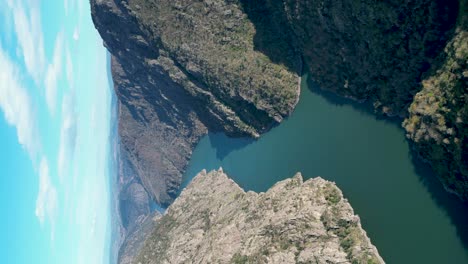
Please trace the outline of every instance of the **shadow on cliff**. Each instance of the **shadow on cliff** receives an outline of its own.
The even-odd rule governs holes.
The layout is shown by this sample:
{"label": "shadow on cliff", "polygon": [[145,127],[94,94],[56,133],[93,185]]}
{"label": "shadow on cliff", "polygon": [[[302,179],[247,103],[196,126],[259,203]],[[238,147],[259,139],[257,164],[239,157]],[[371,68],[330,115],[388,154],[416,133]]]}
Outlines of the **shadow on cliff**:
{"label": "shadow on cliff", "polygon": [[[272,62],[285,65],[292,71],[301,75],[296,64],[299,47],[294,46],[294,41],[286,22],[287,18],[284,16],[284,12],[280,12],[283,1],[258,0],[254,1],[248,0],[240,0],[245,13],[255,26],[256,32],[254,39],[255,49],[269,57]],[[410,151],[411,160],[414,167],[415,172],[435,202],[449,217],[456,228],[458,236],[462,242],[463,246],[468,250],[468,204],[464,203],[455,196],[446,191],[429,165],[425,163],[412,151]],[[376,114],[371,103],[367,102],[361,103],[354,100],[341,97],[332,92],[320,89],[318,85],[310,78],[306,79],[310,91],[324,98],[327,102],[337,106],[349,105],[362,114],[402,129],[401,125],[402,119],[399,117],[389,117]],[[446,25],[442,25],[441,30],[449,35],[453,34],[454,25],[458,10],[458,1],[447,1],[451,18]],[[218,137],[213,145],[217,147],[219,157],[225,157],[229,152],[229,146],[222,146],[227,142],[233,142],[225,139],[226,137],[223,135]],[[434,57],[446,45],[443,41],[434,51],[434,53],[427,55]],[[434,60],[432,68],[437,70],[443,62],[443,60]],[[462,23],[462,28],[466,29],[466,23]],[[308,71],[307,67],[304,67],[304,73]],[[240,144],[238,148],[242,147]]]}
{"label": "shadow on cliff", "polygon": [[437,176],[429,166],[420,159],[414,151],[410,151],[411,160],[414,166],[414,171],[419,177],[419,179],[428,190],[432,198],[440,208],[442,208],[449,217],[456,228],[457,234],[462,243],[464,248],[468,250],[468,203],[464,203],[456,196],[447,192],[443,187],[441,182],[437,178]]}
{"label": "shadow on cliff", "polygon": [[218,160],[222,160],[233,151],[241,149],[256,141],[251,138],[235,138],[229,137],[223,133],[209,133],[208,135],[210,142],[211,146],[216,149],[216,157]]}
{"label": "shadow on cliff", "polygon": [[[352,99],[342,97],[330,91],[324,90],[318,87],[320,86],[310,78],[310,75],[307,75],[307,86],[311,92],[322,97],[329,103],[336,106],[342,106],[346,105],[350,106],[355,110],[359,112],[364,115],[367,115],[375,119],[395,126],[401,128],[402,119],[398,117],[394,117],[384,116],[376,113],[371,103],[367,102],[358,102]],[[309,72],[307,66],[304,66],[305,73]]]}
{"label": "shadow on cliff", "polygon": [[[428,191],[435,202],[449,217],[456,228],[458,237],[459,237],[465,249],[468,249],[468,204],[463,202],[458,198],[456,196],[449,193],[444,189],[442,183],[438,180],[437,176],[430,166],[421,160],[414,151],[410,150],[411,161],[413,165],[414,171],[418,176],[420,180]],[[311,78],[307,78],[308,86],[311,91],[327,100],[327,102],[338,106],[349,105],[361,113],[372,117],[378,120],[395,126],[402,130],[401,123],[403,119],[396,117],[387,117],[375,114],[372,105],[369,103],[360,103],[353,100],[338,96],[331,92],[320,89],[317,84],[315,84]],[[412,144],[408,140],[408,144]]]}
{"label": "shadow on cliff", "polygon": [[254,49],[266,55],[272,62],[286,66],[289,70],[299,75],[301,70],[301,63],[300,52],[298,52],[298,47],[294,46],[295,42],[292,35],[292,31],[288,25],[288,20],[284,11],[283,5],[283,1],[257,0],[240,0],[243,10],[255,27],[254,45]]}

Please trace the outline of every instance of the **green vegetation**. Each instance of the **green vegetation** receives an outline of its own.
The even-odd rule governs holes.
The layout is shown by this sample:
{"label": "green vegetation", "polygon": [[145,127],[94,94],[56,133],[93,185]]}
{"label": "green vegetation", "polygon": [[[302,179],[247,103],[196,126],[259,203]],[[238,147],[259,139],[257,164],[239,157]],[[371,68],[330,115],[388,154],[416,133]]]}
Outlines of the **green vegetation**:
{"label": "green vegetation", "polygon": [[339,190],[333,185],[329,183],[328,185],[327,183],[327,187],[324,192],[325,196],[325,198],[328,202],[328,203],[332,205],[336,204],[341,201],[341,194]]}
{"label": "green vegetation", "polygon": [[340,246],[346,251],[350,251],[351,247],[354,246],[355,242],[354,241],[351,237],[347,237],[345,238],[340,242]]}
{"label": "green vegetation", "polygon": [[461,1],[457,27],[452,38],[445,48],[444,52],[438,58],[441,66],[432,70],[422,82],[423,88],[416,96],[409,109],[409,116],[403,123],[409,137],[416,143],[415,148],[420,156],[430,162],[432,166],[439,176],[445,187],[465,200],[468,200],[468,129],[467,125],[468,119],[468,69],[467,65],[468,55],[468,18],[467,1]]}
{"label": "green vegetation", "polygon": [[[264,256],[268,255],[269,252],[266,250],[261,253],[250,256],[243,255],[239,253],[235,253],[232,258],[231,257],[230,263],[235,264],[251,264],[266,263]],[[262,254],[265,253],[267,254]]]}
{"label": "green vegetation", "polygon": [[268,56],[272,61],[281,65],[287,65],[290,70],[295,70],[291,52],[299,52],[310,69],[311,75],[320,87],[357,100],[368,100],[372,102],[379,113],[405,116],[414,94],[421,89],[420,83],[422,74],[430,67],[438,53],[442,51],[455,22],[453,13],[457,8],[457,1],[453,0],[444,1],[412,0],[397,4],[387,1],[348,1],[336,3],[332,1],[301,1],[287,0],[283,1],[267,0],[251,1],[241,0],[244,10],[255,26],[256,34],[254,39],[256,48]]}
{"label": "green vegetation", "polygon": [[[365,240],[365,236],[360,232],[360,228],[357,219],[348,219],[342,218],[339,207],[342,206],[340,202],[335,203],[331,203],[327,200],[330,206],[328,210],[323,213],[320,219],[326,228],[328,232],[332,233],[338,237],[340,242],[340,245],[347,254],[348,260],[352,263],[379,263],[378,259],[374,256],[369,254],[356,254],[353,248],[356,247],[361,247]],[[331,186],[327,186],[328,188]]]}
{"label": "green vegetation", "polygon": [[231,261],[231,263],[236,264],[244,264],[249,263],[248,260],[249,262],[249,257],[244,255],[242,255],[239,253],[235,253],[232,258]]}
{"label": "green vegetation", "polygon": [[[234,111],[239,119],[226,118],[221,125],[226,127],[230,123],[244,134],[256,135],[266,130],[273,123],[287,116],[291,113],[298,96],[297,85],[298,75],[294,72],[289,71],[286,66],[274,64],[271,59],[254,47],[254,40],[256,32],[254,25],[242,11],[240,4],[236,1],[225,2],[221,1],[208,2],[202,1],[171,1],[159,0],[155,1],[133,0],[130,6],[139,22],[161,52],[161,56],[167,57],[167,61],[162,65],[175,82],[179,84],[188,92],[195,97],[204,98],[202,106],[205,111],[207,106],[216,113],[220,111],[227,112]],[[297,66],[301,57],[296,56]]]}
{"label": "green vegetation", "polygon": [[[308,67],[312,78],[321,88],[362,101],[371,101],[377,113],[407,117],[404,125],[420,156],[430,162],[446,187],[464,199],[468,199],[468,133],[466,124],[468,120],[467,99],[467,28],[466,17],[468,12],[466,0],[459,1],[453,0],[444,1],[414,0],[401,3],[397,6],[387,1],[352,1],[337,3],[318,1],[282,1],[262,0],[254,1],[241,1],[243,9],[254,25],[256,32],[254,40],[255,48],[267,55],[274,62],[293,70],[290,53],[294,51],[300,53]],[[327,200],[331,203],[336,203],[332,194]],[[302,10],[299,14],[293,10]]]}

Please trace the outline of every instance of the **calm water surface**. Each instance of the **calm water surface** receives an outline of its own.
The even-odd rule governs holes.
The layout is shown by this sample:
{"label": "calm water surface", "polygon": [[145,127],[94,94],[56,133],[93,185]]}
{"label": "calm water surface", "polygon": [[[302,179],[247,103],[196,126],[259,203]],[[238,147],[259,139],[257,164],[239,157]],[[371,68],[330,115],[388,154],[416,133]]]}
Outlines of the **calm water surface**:
{"label": "calm water surface", "polygon": [[216,169],[221,166],[239,185],[248,190],[265,191],[278,181],[292,176],[297,172],[301,172],[305,178],[320,176],[328,180],[335,181],[362,220],[363,226],[387,263],[438,264],[468,264],[468,207],[445,192],[427,167],[418,163],[411,154],[409,145],[398,123],[377,119],[361,107],[329,95],[320,94],[309,89],[307,82],[303,81],[301,99],[294,113],[290,118],[257,141],[245,139],[231,139],[221,134],[211,134],[203,138],[195,150],[184,179],[185,186],[201,169]]}

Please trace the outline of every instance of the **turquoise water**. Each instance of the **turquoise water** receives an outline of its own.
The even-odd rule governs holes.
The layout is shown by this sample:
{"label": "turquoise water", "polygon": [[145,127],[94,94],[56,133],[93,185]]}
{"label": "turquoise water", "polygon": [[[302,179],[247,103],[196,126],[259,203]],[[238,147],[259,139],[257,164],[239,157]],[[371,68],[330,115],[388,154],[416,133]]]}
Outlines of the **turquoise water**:
{"label": "turquoise water", "polygon": [[399,264],[410,263],[414,264],[425,263],[449,264],[468,263],[468,207],[443,190],[441,186],[427,166],[419,163],[411,154],[410,147],[398,122],[379,120],[362,107],[341,99],[309,89],[307,82],[303,81],[300,101],[293,115],[279,126],[264,135],[257,141],[246,139],[231,139],[221,134],[211,134],[203,138],[195,150],[184,178],[184,186],[202,169],[216,169],[221,166],[239,185],[248,190],[265,191],[276,182],[292,176],[297,172],[301,172],[305,178],[320,176],[331,181],[335,181],[360,217],[364,228],[386,262]]}

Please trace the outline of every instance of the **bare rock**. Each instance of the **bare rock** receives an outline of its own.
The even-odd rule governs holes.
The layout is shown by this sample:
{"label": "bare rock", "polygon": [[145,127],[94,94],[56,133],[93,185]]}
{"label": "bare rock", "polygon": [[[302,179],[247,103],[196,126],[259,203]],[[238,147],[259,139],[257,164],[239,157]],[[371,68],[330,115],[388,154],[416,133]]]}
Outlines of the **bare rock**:
{"label": "bare rock", "polygon": [[360,220],[335,184],[320,178],[311,179],[304,182],[300,174],[278,183],[265,193],[246,192],[219,170],[208,173],[204,171],[195,177],[193,181],[168,209],[165,215],[156,221],[156,227],[147,240],[137,259],[133,263],[151,264],[162,263],[384,263],[377,251],[361,227]]}

